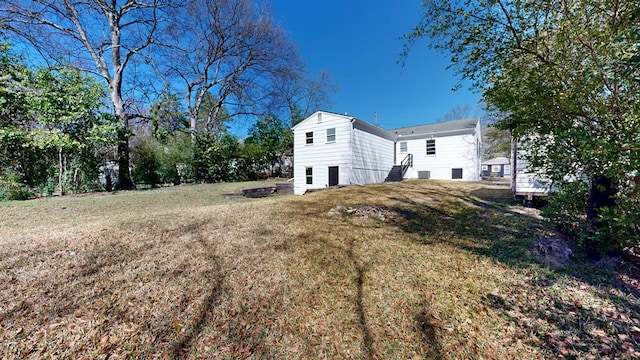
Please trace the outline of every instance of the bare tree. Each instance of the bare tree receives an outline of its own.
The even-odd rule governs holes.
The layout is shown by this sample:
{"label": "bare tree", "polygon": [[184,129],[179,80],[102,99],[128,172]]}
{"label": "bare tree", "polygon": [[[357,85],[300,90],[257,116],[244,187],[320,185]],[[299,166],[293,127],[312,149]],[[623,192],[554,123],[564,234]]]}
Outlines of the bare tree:
{"label": "bare tree", "polygon": [[329,73],[324,68],[316,78],[307,75],[305,71],[303,62],[290,67],[286,73],[278,74],[278,77],[273,79],[272,94],[272,108],[284,108],[288,114],[292,126],[323,107],[331,105],[331,94],[337,90],[337,85]]}
{"label": "bare tree", "polygon": [[472,112],[473,110],[472,106],[468,104],[462,105],[457,104],[457,105],[452,106],[450,110],[444,114],[442,118],[437,119],[437,122],[441,122],[455,120],[464,119],[472,116]]}
{"label": "bare tree", "polygon": [[298,54],[294,45],[287,37],[282,29],[274,22],[268,7],[261,7],[251,0],[189,0],[175,25],[167,33],[163,55],[157,62],[158,69],[172,78],[180,79],[184,86],[184,96],[189,114],[192,136],[197,130],[197,122],[207,93],[213,95],[218,102],[214,106],[210,107],[205,120],[205,128],[213,128],[221,122],[237,115],[254,115],[260,113],[261,108],[269,102],[271,80],[275,74],[284,73],[289,66],[298,62]]}
{"label": "bare tree", "polygon": [[135,57],[139,57],[154,44],[161,21],[162,11],[171,7],[170,0],[129,0],[123,1],[109,0],[0,0],[0,16],[3,20],[7,33],[27,42],[47,61],[70,61],[82,70],[90,72],[102,78],[108,85],[113,110],[120,124],[118,151],[120,173],[118,185],[122,188],[130,188],[134,187],[129,171],[129,144],[130,130],[129,121],[138,116],[127,109],[123,95],[123,87],[129,78],[126,70]]}

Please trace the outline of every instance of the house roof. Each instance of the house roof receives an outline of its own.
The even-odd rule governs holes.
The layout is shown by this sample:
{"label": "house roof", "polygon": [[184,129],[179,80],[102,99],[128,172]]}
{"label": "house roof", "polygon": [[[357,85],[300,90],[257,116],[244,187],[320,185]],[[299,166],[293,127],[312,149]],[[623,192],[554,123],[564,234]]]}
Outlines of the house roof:
{"label": "house roof", "polygon": [[510,160],[508,158],[504,157],[498,157],[496,158],[495,158],[482,162],[482,165],[506,165],[510,164]]}
{"label": "house roof", "polygon": [[474,133],[479,119],[475,118],[471,118],[469,119],[465,119],[449,121],[431,124],[400,128],[388,130],[390,132],[397,135],[400,138],[409,136],[430,135],[432,136]]}
{"label": "house roof", "polygon": [[428,137],[432,138],[435,137],[474,134],[479,120],[478,118],[473,118],[449,121],[431,124],[399,128],[387,130],[383,129],[352,116],[345,114],[340,114],[333,112],[320,110],[315,112],[292,128],[294,130],[303,123],[314,118],[318,112],[331,114],[345,118],[350,120],[351,122],[378,134],[380,136],[397,141],[404,139],[418,139]]}
{"label": "house roof", "polygon": [[318,110],[311,114],[309,116],[302,120],[292,127],[292,130],[294,130],[307,121],[312,119],[316,117],[318,113],[323,113],[330,114],[342,117],[351,120],[349,121],[358,120],[354,117],[346,114],[341,114],[322,110]]}

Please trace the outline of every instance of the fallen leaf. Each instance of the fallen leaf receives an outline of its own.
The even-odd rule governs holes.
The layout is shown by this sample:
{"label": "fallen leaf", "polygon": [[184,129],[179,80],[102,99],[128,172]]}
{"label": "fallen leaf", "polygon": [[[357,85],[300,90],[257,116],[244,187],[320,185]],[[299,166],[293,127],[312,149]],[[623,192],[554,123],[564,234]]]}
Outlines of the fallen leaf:
{"label": "fallen leaf", "polygon": [[49,328],[53,329],[58,327],[64,324],[64,321],[60,321],[62,322],[54,323],[49,325]]}

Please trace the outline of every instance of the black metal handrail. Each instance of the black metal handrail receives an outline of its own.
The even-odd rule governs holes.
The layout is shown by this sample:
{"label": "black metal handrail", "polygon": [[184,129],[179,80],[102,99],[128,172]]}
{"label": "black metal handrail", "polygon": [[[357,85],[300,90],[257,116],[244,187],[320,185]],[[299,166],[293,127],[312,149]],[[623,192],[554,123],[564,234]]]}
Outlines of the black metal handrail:
{"label": "black metal handrail", "polygon": [[413,155],[411,154],[407,154],[405,158],[403,159],[401,163],[402,172],[402,176],[403,178],[405,174],[408,169],[408,168],[413,166]]}

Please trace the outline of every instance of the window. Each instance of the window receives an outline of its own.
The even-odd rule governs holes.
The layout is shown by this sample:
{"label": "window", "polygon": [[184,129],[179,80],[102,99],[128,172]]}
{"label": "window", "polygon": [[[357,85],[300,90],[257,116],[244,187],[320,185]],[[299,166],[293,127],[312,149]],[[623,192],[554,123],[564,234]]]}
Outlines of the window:
{"label": "window", "polygon": [[511,175],[511,166],[507,164],[506,163],[503,167],[503,175]]}
{"label": "window", "polygon": [[312,167],[307,167],[306,170],[306,184],[313,184],[313,171]]}
{"label": "window", "polygon": [[306,135],[306,144],[313,144],[313,132],[307,132]]}
{"label": "window", "polygon": [[489,171],[489,166],[487,165],[482,165],[482,171]]}
{"label": "window", "polygon": [[430,139],[426,140],[426,155],[436,155],[436,148],[435,139]]}
{"label": "window", "polygon": [[452,179],[462,179],[463,177],[463,169],[461,168],[455,168],[453,169],[452,170]]}
{"label": "window", "polygon": [[401,142],[400,143],[400,152],[402,153],[406,153],[408,150],[407,146],[407,142],[405,141]]}
{"label": "window", "polygon": [[327,138],[327,142],[335,142],[336,140],[335,128],[331,128],[326,130]]}

